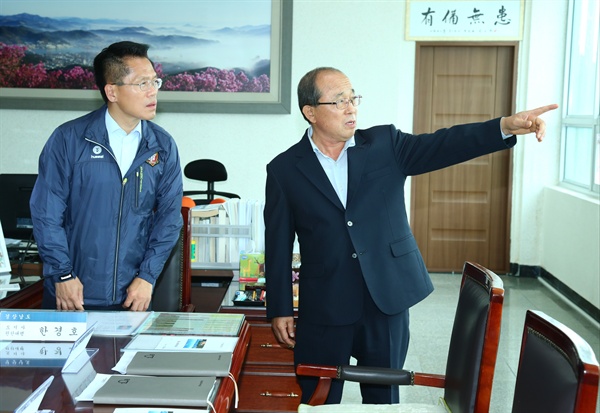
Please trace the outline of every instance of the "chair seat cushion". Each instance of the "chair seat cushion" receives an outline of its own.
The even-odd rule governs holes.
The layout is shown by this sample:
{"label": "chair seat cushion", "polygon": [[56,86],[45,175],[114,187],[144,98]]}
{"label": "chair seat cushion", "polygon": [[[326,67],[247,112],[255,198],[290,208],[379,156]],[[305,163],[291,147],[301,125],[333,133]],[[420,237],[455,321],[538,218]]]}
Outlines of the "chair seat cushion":
{"label": "chair seat cushion", "polygon": [[299,404],[298,413],[450,413],[442,404],[423,404],[419,403],[413,404],[401,404],[389,404],[385,405],[381,404],[376,405],[360,404],[339,404],[312,406],[305,404]]}

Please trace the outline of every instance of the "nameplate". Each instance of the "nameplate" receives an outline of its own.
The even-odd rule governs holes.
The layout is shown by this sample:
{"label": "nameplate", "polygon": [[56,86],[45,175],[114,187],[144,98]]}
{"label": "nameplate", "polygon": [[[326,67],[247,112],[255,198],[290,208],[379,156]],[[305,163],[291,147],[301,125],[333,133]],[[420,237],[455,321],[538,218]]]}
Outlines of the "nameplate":
{"label": "nameplate", "polygon": [[18,408],[13,411],[16,413],[36,413],[44,397],[54,378],[54,376],[50,376],[34,391],[30,395]]}
{"label": "nameplate", "polygon": [[73,342],[50,342],[32,341],[30,342],[20,341],[2,343],[2,349],[0,355],[0,367],[63,367],[68,357],[73,346]]}
{"label": "nameplate", "polygon": [[50,341],[73,342],[86,332],[87,322],[87,314],[83,312],[36,311],[10,310],[4,310],[0,312],[0,340],[19,341]]}

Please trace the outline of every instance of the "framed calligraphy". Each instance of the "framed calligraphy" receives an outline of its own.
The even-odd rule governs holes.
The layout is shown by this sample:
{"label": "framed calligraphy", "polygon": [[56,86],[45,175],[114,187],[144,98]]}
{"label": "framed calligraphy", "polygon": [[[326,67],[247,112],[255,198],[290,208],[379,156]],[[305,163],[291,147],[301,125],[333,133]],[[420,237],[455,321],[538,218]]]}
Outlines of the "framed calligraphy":
{"label": "framed calligraphy", "polygon": [[523,28],[524,0],[407,0],[406,21],[406,40],[469,41],[516,41],[522,39]]}

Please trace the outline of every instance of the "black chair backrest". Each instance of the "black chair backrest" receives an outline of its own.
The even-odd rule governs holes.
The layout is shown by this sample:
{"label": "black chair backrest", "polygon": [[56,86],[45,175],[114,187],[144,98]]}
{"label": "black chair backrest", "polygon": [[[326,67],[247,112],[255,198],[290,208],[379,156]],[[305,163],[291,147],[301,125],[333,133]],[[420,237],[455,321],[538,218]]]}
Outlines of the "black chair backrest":
{"label": "black chair backrest", "polygon": [[502,281],[496,274],[477,264],[466,262],[464,266],[462,282],[451,337],[446,368],[444,396],[446,402],[453,412],[474,412],[478,403],[481,411],[481,403],[489,405],[491,394],[491,387],[497,352],[504,290]]}
{"label": "black chair backrest", "polygon": [[[526,315],[521,352],[512,409],[512,413],[527,413],[535,411],[553,413],[589,412],[594,413],[598,390],[598,364],[593,351],[587,342],[567,327],[543,313],[529,310]],[[583,393],[585,382],[593,388],[587,396]]]}
{"label": "black chair backrest", "polygon": [[228,176],[225,166],[221,162],[210,159],[201,159],[190,162],[184,167],[184,173],[187,178],[211,183],[223,181],[226,181]]}
{"label": "black chair backrest", "polygon": [[215,191],[214,184],[216,182],[226,181],[228,176],[226,168],[221,162],[211,159],[201,159],[190,162],[184,167],[184,175],[188,178],[194,180],[202,181],[207,183],[207,190],[197,190],[183,191],[185,196],[205,194],[207,198],[203,199],[197,199],[196,197],[192,197],[197,204],[207,204],[215,198],[215,195],[221,195],[230,198],[240,198],[239,195],[232,193],[220,191]]}
{"label": "black chair backrest", "polygon": [[[184,222],[177,242],[164,266],[163,270],[156,283],[154,289],[152,301],[152,311],[158,311],[175,312],[180,311],[188,304],[189,298],[188,296],[190,287],[185,285],[192,282],[187,279],[190,275],[187,266],[189,266],[189,242],[186,243],[186,238],[190,237],[189,228],[189,216],[190,212],[189,208],[182,208],[182,213],[184,217]],[[188,219],[185,219],[185,214],[188,214]]]}

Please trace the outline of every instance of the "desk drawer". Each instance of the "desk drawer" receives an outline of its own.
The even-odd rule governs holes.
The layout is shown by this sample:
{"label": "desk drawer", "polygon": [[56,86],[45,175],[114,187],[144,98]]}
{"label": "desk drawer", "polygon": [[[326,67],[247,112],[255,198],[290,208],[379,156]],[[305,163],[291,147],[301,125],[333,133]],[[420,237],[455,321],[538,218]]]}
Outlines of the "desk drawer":
{"label": "desk drawer", "polygon": [[293,350],[286,347],[282,347],[278,342],[273,333],[270,324],[264,323],[251,323],[251,334],[250,343],[245,361],[245,368],[258,364],[265,366],[293,366]]}
{"label": "desk drawer", "polygon": [[237,413],[279,413],[296,412],[300,403],[300,388],[298,384],[294,373],[281,373],[265,372],[264,373],[243,371],[238,384],[240,394],[240,398],[238,408],[234,410]]}

